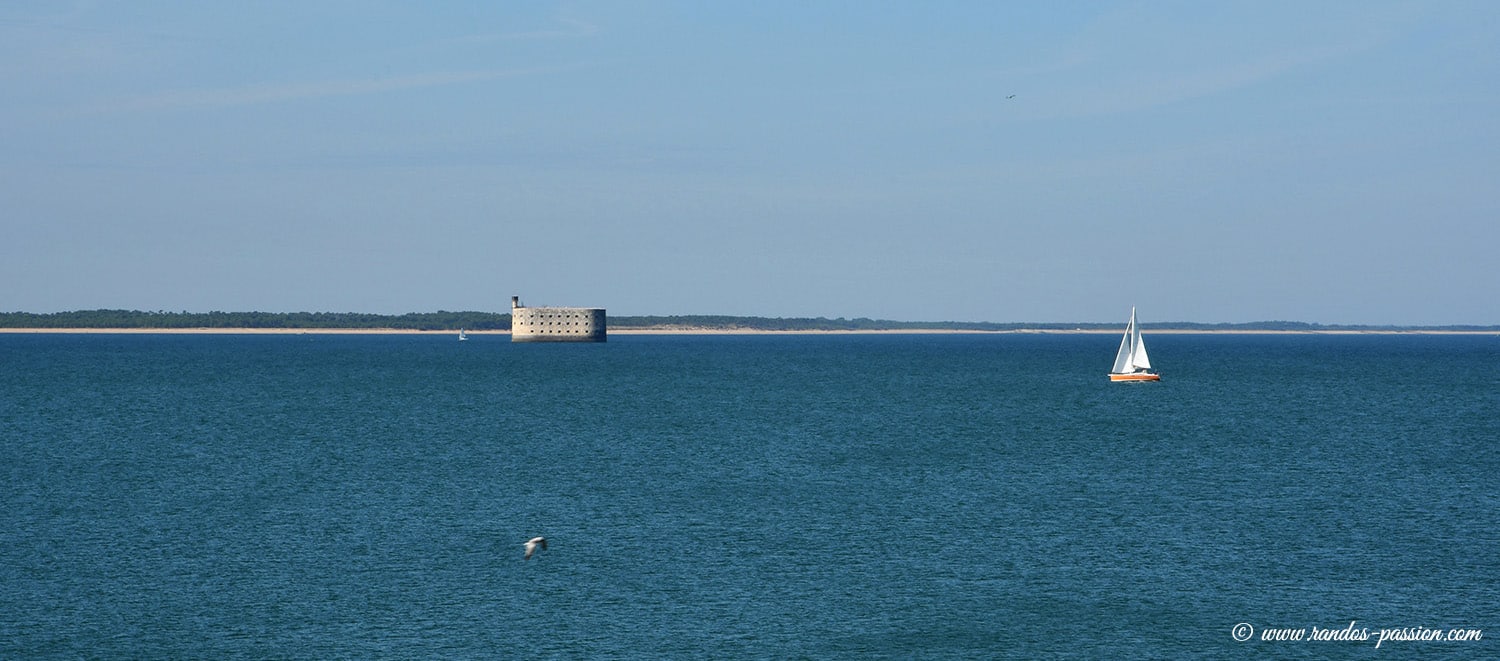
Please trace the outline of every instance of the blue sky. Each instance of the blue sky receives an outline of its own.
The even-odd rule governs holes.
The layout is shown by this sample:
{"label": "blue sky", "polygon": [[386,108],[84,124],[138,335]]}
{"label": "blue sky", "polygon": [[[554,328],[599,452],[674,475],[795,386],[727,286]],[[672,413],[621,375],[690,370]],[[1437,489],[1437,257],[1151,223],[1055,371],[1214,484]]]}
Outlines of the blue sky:
{"label": "blue sky", "polygon": [[11,2],[0,5],[0,310],[42,312],[87,309],[379,312],[506,310],[512,293],[529,303],[607,307],[611,314],[714,314],[1015,322],[1123,321],[1134,304],[1144,321],[1500,324],[1500,2],[817,2]]}

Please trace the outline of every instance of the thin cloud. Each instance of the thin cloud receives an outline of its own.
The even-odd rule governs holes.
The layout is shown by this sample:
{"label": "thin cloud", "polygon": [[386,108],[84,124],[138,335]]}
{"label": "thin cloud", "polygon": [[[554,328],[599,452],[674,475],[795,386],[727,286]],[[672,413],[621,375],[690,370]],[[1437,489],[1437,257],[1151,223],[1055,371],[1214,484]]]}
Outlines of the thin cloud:
{"label": "thin cloud", "polygon": [[1105,114],[1141,110],[1218,94],[1251,86],[1301,68],[1348,55],[1362,49],[1363,45],[1350,48],[1334,48],[1312,49],[1297,53],[1275,54],[1262,58],[1195,70],[1145,74],[1116,81],[1112,85],[1103,87],[1101,95],[1095,98],[1096,106],[1092,114]]}
{"label": "thin cloud", "polygon": [[539,68],[430,73],[362,80],[326,81],[302,83],[256,85],[226,88],[175,91],[140,97],[110,106],[107,111],[131,112],[243,106],[289,102],[325,98],[354,96],[464,84],[558,72],[577,67],[547,67]]}
{"label": "thin cloud", "polygon": [[6,25],[26,27],[43,27],[53,29],[68,30],[77,28],[67,27],[63,24],[69,23],[85,15],[88,8],[83,2],[75,2],[65,10],[56,10],[49,12],[44,12],[40,6],[36,14],[27,15],[22,11],[4,16],[0,16],[0,25]]}
{"label": "thin cloud", "polygon": [[[1194,20],[1151,10],[1155,5],[1129,5],[1128,9],[1107,13],[1081,30],[1072,42],[1062,47],[1050,62],[1007,73],[1018,79],[1013,83],[1046,90],[1045,100],[1031,107],[1030,115],[1050,118],[1096,116],[1139,111],[1250,87],[1297,71],[1348,58],[1380,47],[1409,25],[1413,17],[1406,11],[1361,15],[1359,21],[1340,22],[1330,19],[1309,27],[1304,34],[1289,33],[1279,42],[1260,43],[1233,32],[1234,21],[1224,18]],[[1145,36],[1155,32],[1142,26],[1163,26],[1192,37],[1174,41],[1170,51]]]}
{"label": "thin cloud", "polygon": [[523,40],[565,39],[589,37],[599,32],[599,26],[581,21],[566,19],[560,19],[565,27],[558,29],[507,33],[491,35],[483,35],[475,37],[476,40],[493,40],[498,41]]}
{"label": "thin cloud", "polygon": [[453,37],[442,40],[436,43],[445,46],[467,46],[522,41],[540,41],[582,39],[591,37],[602,31],[598,25],[571,19],[558,19],[564,25],[558,28],[527,31],[501,32],[474,34]]}

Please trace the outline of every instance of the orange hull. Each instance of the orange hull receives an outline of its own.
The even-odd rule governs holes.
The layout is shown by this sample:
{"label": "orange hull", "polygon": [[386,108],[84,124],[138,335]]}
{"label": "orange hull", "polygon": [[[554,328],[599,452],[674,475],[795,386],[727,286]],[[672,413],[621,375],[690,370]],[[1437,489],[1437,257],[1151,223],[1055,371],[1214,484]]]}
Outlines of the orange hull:
{"label": "orange hull", "polygon": [[1120,382],[1129,382],[1160,381],[1160,375],[1149,373],[1130,373],[1128,374],[1110,374],[1109,376],[1111,381]]}

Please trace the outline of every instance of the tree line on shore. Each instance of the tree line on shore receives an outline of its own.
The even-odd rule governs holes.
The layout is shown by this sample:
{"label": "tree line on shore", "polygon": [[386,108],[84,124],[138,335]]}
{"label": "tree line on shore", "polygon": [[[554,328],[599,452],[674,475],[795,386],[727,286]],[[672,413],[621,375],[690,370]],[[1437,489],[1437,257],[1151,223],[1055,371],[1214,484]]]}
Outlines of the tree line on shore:
{"label": "tree line on shore", "polygon": [[338,329],[361,330],[385,329],[404,330],[456,330],[461,328],[477,330],[509,330],[511,315],[482,312],[458,312],[412,313],[397,315],[354,313],[303,312],[283,313],[257,312],[209,312],[205,313],[121,310],[92,310],[40,314],[18,312],[0,313],[0,328],[155,329]]}
{"label": "tree line on shore", "polygon": [[[512,315],[477,311],[445,311],[391,315],[356,313],[304,312],[281,313],[261,312],[209,312],[205,313],[125,310],[93,310],[50,313],[0,312],[0,329],[227,329],[414,330],[435,331],[464,329],[509,331]],[[775,318],[719,315],[674,315],[670,316],[608,316],[607,323],[611,329],[689,329],[791,331],[988,331],[999,332],[1029,330],[1119,330],[1121,323],[1061,323],[909,322],[860,318]],[[1333,325],[1286,321],[1242,323],[1161,322],[1141,325],[1146,329],[1245,331],[1388,331],[1397,330],[1498,331],[1500,326],[1422,326],[1418,327]]]}

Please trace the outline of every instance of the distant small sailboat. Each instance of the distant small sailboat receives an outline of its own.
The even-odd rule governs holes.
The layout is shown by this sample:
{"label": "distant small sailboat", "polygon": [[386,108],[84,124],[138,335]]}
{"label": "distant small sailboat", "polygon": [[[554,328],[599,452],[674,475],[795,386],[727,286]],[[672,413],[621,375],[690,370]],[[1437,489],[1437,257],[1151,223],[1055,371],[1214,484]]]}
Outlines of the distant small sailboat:
{"label": "distant small sailboat", "polygon": [[459,332],[459,337],[457,338],[461,341],[465,341],[468,340],[465,330],[461,328]]}
{"label": "distant small sailboat", "polygon": [[1131,315],[1111,371],[1109,375],[1111,381],[1159,381],[1161,376],[1151,371],[1151,366],[1135,315],[1135,309],[1133,306]]}

